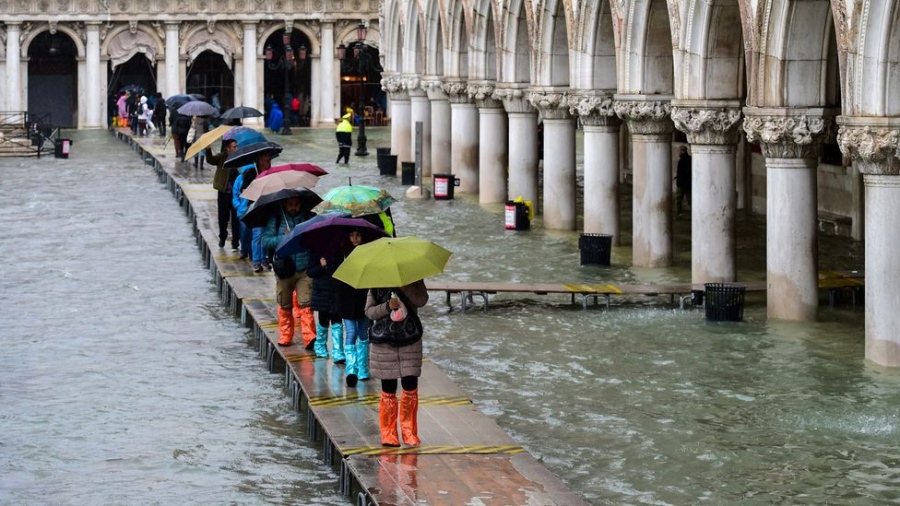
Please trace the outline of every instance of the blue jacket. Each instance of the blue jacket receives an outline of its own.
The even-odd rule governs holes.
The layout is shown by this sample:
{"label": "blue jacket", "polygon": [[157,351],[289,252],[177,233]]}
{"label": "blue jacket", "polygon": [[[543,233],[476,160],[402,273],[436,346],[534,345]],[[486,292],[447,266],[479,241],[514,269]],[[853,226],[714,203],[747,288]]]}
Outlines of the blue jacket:
{"label": "blue jacket", "polygon": [[[295,215],[289,215],[283,212],[279,209],[270,216],[267,224],[262,233],[261,240],[262,248],[267,254],[274,253],[278,245],[286,233],[286,229],[291,230],[298,224],[312,217],[313,214],[301,212]],[[304,250],[293,256],[297,272],[305,272],[309,263],[310,254],[308,250]]]}
{"label": "blue jacket", "polygon": [[255,170],[255,164],[251,164],[240,168],[239,170],[239,174],[235,180],[232,190],[232,202],[237,214],[239,218],[245,214],[251,203],[251,201],[240,196],[244,179],[245,172],[249,170]]}
{"label": "blue jacket", "polygon": [[280,109],[277,104],[273,104],[272,109],[269,116],[268,126],[272,131],[276,133],[280,131],[283,125],[284,121],[284,117],[283,113]]}

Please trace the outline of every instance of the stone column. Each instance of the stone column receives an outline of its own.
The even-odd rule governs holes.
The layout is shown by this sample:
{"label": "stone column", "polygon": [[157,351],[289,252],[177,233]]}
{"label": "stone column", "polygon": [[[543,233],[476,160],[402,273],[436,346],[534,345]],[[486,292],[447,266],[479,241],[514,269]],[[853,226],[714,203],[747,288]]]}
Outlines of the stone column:
{"label": "stone column", "polygon": [[387,93],[391,101],[391,152],[398,156],[398,161],[411,161],[410,129],[411,109],[410,97],[404,80],[398,75],[383,75],[382,86]]}
{"label": "stone column", "polygon": [[24,110],[22,102],[21,69],[20,47],[21,25],[19,21],[4,21],[6,28],[6,109],[9,111],[20,111]]}
{"label": "stone column", "polygon": [[483,204],[503,202],[507,201],[507,166],[508,162],[507,139],[507,117],[501,101],[493,97],[495,86],[493,81],[470,82],[468,89],[469,94],[473,99],[478,109],[479,119],[479,159],[478,163],[479,171],[479,202]]}
{"label": "stone column", "polygon": [[[166,77],[165,88],[162,92],[164,97],[168,97],[175,94],[182,92],[180,81],[179,34],[179,22],[165,22],[165,65]],[[245,35],[244,39],[246,44],[247,37]]]}
{"label": "stone column", "polygon": [[672,264],[672,173],[671,142],[673,127],[669,117],[670,107],[669,101],[652,96],[618,96],[614,106],[618,116],[626,121],[632,135],[633,155],[633,265],[640,267],[666,267]]}
{"label": "stone column", "polygon": [[584,149],[584,213],[583,228],[585,233],[595,233],[613,236],[612,244],[620,245],[619,174],[619,134],[621,122],[615,113],[613,96],[608,94],[598,95],[587,92],[580,92],[570,97],[570,113],[578,115],[583,125],[584,133],[583,145]]}
{"label": "stone column", "polygon": [[102,90],[98,83],[105,82],[101,79],[100,56],[100,22],[91,22],[85,23],[86,33],[86,44],[85,53],[86,76],[87,82],[85,87],[86,93],[86,99],[85,103],[86,111],[84,128],[104,128],[104,122],[106,106],[106,100],[101,96]]}
{"label": "stone column", "polygon": [[533,89],[527,95],[528,100],[540,113],[544,126],[543,203],[543,224],[545,229],[566,230],[576,230],[576,180],[575,157],[575,121],[569,110],[567,92],[550,89]]}
{"label": "stone column", "polygon": [[451,103],[451,171],[459,180],[460,184],[457,191],[461,193],[475,194],[479,191],[478,143],[479,139],[478,118],[478,113],[473,100],[468,94],[466,82],[459,81],[443,82],[442,88]]}
{"label": "stone column", "polygon": [[831,120],[824,118],[824,109],[756,108],[746,106],[743,127],[749,142],[760,143],[767,167],[767,311],[770,318],[813,322],[816,318],[818,305],[817,198],[816,173],[820,148],[827,138]]}
{"label": "stone column", "polygon": [[424,165],[422,174],[424,178],[435,174],[451,174],[450,162],[451,154],[451,117],[450,104],[447,97],[443,92],[440,77],[431,76],[422,81],[422,88],[426,91],[431,107],[431,118],[430,133],[431,137],[430,154],[430,164]]}
{"label": "stone column", "polygon": [[422,160],[422,170],[424,176],[427,166],[427,173],[431,174],[431,104],[419,78],[408,78],[408,91],[410,96],[411,108],[410,135],[410,157],[408,161],[415,161],[415,145],[416,133],[415,126],[417,122],[422,122],[423,129]]}
{"label": "stone column", "polygon": [[692,186],[691,207],[692,239],[692,283],[729,282],[736,280],[735,212],[736,208],[736,151],[740,136],[740,103],[736,101],[682,101],[672,102],[672,118],[676,127],[686,134],[692,150]]}
{"label": "stone column", "polygon": [[[258,78],[256,61],[257,45],[257,25],[255,21],[242,21],[243,35],[243,56],[242,77],[243,83],[241,105],[262,110],[258,105]],[[264,118],[247,118],[242,121],[243,125],[254,126],[263,124]]]}
{"label": "stone column", "polygon": [[896,150],[900,139],[900,122],[897,118],[853,117],[839,116],[837,122],[840,126],[838,133],[838,143],[843,153],[853,159],[854,165],[863,175],[865,190],[865,357],[881,366],[900,367],[900,313],[897,309],[900,298],[900,236],[896,224],[900,211],[900,161]]}
{"label": "stone column", "polygon": [[334,125],[335,119],[343,115],[338,111],[339,106],[335,99],[335,83],[340,82],[336,80],[335,49],[334,26],[333,22],[320,21],[321,32],[320,57],[318,76],[312,74],[315,78],[310,81],[313,89],[309,90],[309,97],[319,96],[318,105],[312,104],[317,110],[310,109],[311,116],[315,111],[315,123],[328,126]]}
{"label": "stone column", "polygon": [[494,92],[494,97],[501,100],[508,117],[508,188],[507,199],[511,200],[521,196],[525,200],[538,204],[538,144],[537,127],[538,115],[537,111],[526,98],[527,84],[504,83],[496,88]]}

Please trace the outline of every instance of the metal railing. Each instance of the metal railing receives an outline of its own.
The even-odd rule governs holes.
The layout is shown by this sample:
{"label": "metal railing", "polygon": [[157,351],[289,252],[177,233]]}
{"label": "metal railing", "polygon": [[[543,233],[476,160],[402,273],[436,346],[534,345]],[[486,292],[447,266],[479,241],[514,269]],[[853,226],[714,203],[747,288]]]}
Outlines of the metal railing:
{"label": "metal railing", "polygon": [[0,156],[39,156],[48,151],[52,152],[60,140],[60,133],[59,128],[52,126],[51,113],[32,113],[25,111],[0,111]]}

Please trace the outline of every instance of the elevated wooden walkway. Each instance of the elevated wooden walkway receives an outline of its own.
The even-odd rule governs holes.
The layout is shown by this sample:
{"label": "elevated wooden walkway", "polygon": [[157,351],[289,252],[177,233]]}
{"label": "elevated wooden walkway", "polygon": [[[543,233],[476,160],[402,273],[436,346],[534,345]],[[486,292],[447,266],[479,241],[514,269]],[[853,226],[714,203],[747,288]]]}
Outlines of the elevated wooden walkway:
{"label": "elevated wooden walkway", "polygon": [[216,226],[216,193],[209,182],[195,183],[174,169],[174,156],[164,156],[157,146],[146,145],[144,139],[132,139],[128,131],[114,131],[116,136],[131,145],[171,191],[193,224],[196,239],[206,265],[211,271],[223,301],[251,330],[257,350],[270,372],[282,374],[294,408],[305,417],[305,438],[322,444],[323,460],[339,472],[338,489],[359,506],[382,505],[558,505],[577,506],[587,504],[472,403],[441,369],[426,359],[420,381],[419,433],[423,447],[386,448],[381,446],[378,419],[379,381],[361,382],[354,390],[344,387],[344,370],[329,359],[320,359],[300,346],[279,347],[273,276],[269,273],[253,274],[250,263],[217,248]]}

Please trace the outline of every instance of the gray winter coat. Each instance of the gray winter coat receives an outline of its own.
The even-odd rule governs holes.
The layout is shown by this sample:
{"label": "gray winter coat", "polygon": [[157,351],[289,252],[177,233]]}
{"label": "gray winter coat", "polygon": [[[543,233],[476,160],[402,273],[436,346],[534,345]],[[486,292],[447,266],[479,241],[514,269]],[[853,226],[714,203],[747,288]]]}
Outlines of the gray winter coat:
{"label": "gray winter coat", "polygon": [[[422,339],[409,345],[398,347],[385,343],[381,344],[371,343],[370,348],[369,366],[371,376],[377,379],[396,379],[408,376],[419,377],[421,373],[423,351]],[[399,289],[410,303],[407,309],[410,313],[417,312],[417,308],[424,306],[428,300],[427,289],[423,281],[418,281]],[[388,302],[377,305],[371,289],[367,297],[365,309],[366,316],[372,321],[389,317],[390,311]]]}

